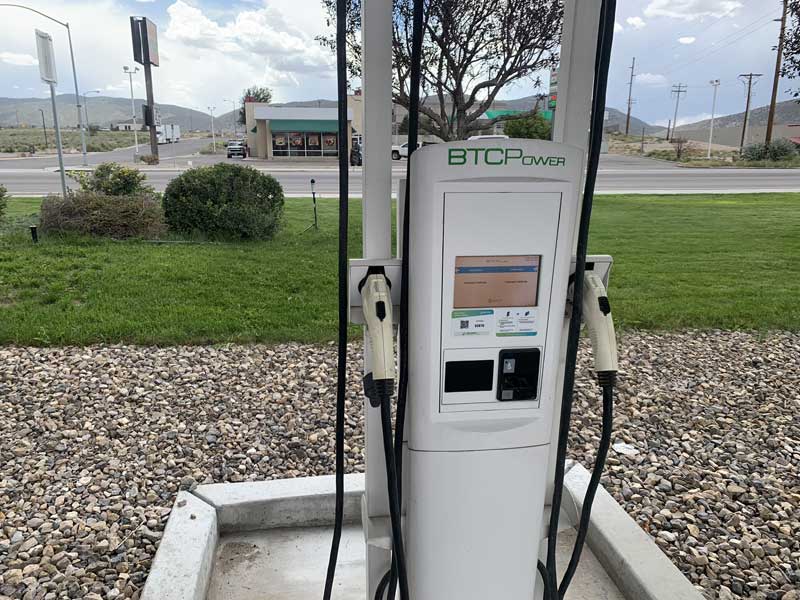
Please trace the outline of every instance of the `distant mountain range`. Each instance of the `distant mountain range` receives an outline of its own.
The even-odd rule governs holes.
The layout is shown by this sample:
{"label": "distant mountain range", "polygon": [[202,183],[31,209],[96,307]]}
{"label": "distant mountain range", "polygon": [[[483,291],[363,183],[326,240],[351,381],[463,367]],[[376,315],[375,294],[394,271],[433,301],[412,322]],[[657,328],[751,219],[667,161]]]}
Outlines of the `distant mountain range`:
{"label": "distant mountain range", "polygon": [[[0,127],[13,127],[18,125],[41,126],[42,117],[39,109],[43,109],[47,127],[52,126],[52,113],[50,98],[0,98]],[[114,97],[88,95],[86,101],[86,105],[90,124],[105,127],[131,119],[131,105],[129,99]],[[210,116],[204,112],[169,104],[157,104],[163,123],[178,123],[183,130],[197,129],[206,130],[210,129]],[[55,97],[60,125],[74,128],[77,124],[77,114],[74,94],[63,94]],[[143,100],[138,98],[135,102],[137,120],[141,120]]]}
{"label": "distant mountain range", "polygon": [[[0,127],[13,127],[17,125],[41,126],[41,108],[48,126],[53,126],[49,98],[0,98]],[[129,120],[131,116],[130,100],[124,98],[89,95],[86,102],[90,123],[104,127]],[[158,104],[163,122],[179,124],[183,130],[210,130],[211,116],[206,112],[169,104]],[[63,126],[74,127],[77,123],[74,94],[57,95],[57,107],[60,121]],[[790,100],[776,104],[776,124],[800,123],[800,103]],[[497,101],[497,107],[515,110],[530,110],[536,102],[537,96],[528,96],[516,99]],[[324,99],[274,104],[279,106],[336,108],[336,101]],[[652,125],[632,116],[630,130],[632,135],[640,134],[643,127],[647,135],[665,130],[661,127]],[[721,128],[742,126],[743,113],[719,117],[715,121],[715,127]],[[618,126],[624,132],[625,113],[617,109],[608,107],[609,118],[606,122],[606,128]],[[768,106],[763,106],[751,110],[751,124],[756,127],[766,125]],[[215,123],[218,128],[230,129],[233,110],[215,116]],[[678,130],[708,129],[710,123],[709,119],[681,126]],[[137,119],[141,114],[142,99],[136,99]]]}
{"label": "distant mountain range", "polygon": [[[800,102],[793,100],[776,103],[775,124],[779,125],[800,124]],[[744,112],[715,118],[715,128],[742,127],[744,119]],[[767,125],[769,105],[754,108],[750,111],[749,126],[758,127]],[[710,119],[680,126],[676,130],[694,130],[710,128]]]}

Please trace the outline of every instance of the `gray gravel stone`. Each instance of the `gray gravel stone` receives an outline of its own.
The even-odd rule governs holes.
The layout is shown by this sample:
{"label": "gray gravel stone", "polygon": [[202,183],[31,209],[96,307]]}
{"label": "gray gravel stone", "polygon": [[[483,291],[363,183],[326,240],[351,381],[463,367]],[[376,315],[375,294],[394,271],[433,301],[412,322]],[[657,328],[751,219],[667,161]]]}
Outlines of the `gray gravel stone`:
{"label": "gray gravel stone", "polygon": [[[4,466],[0,489],[0,598],[138,598],[177,492],[203,483],[249,481],[332,473],[336,347],[290,344],[277,346],[173,347],[0,348],[0,459]],[[629,333],[622,337],[614,441],[603,484],[707,597],[798,599],[800,580],[800,398],[800,334],[690,333],[665,335]],[[571,449],[573,457],[590,467],[599,438],[600,399],[585,349],[581,352]],[[350,348],[346,465],[349,472],[363,470],[363,433],[360,344]]]}

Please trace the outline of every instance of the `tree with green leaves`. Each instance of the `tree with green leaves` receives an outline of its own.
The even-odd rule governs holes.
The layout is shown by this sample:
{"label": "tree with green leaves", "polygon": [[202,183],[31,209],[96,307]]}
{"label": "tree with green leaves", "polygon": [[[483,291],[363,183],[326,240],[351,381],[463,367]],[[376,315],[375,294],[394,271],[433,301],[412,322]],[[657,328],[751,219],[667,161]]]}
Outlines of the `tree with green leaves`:
{"label": "tree with green leaves", "polygon": [[520,118],[511,118],[504,123],[504,133],[512,138],[539,139],[546,140],[550,139],[551,125],[538,111],[531,115]]}
{"label": "tree with green leaves", "polygon": [[[425,120],[421,124],[421,130],[447,141],[463,139],[509,117],[503,114],[488,121],[481,119],[503,89],[513,83],[528,79],[537,87],[540,83],[536,74],[554,64],[561,35],[563,4],[558,0],[424,0],[425,12],[422,66],[422,101],[420,111]],[[410,104],[410,65],[412,16],[412,0],[393,0],[393,96],[396,103],[408,109]],[[348,0],[348,61],[351,78],[360,76],[361,62],[361,0]],[[335,19],[336,0],[322,0],[332,25]],[[335,51],[335,39],[332,35],[319,40],[325,46]]]}
{"label": "tree with green leaves", "polygon": [[[788,6],[787,23],[784,46],[784,57],[782,65],[781,74],[783,77],[792,78],[800,77],[800,0],[789,0]],[[800,86],[792,90],[795,97],[800,98]]]}
{"label": "tree with green leaves", "polygon": [[253,102],[270,103],[272,100],[272,92],[270,88],[263,86],[251,86],[244,90],[240,100],[240,104],[238,122],[240,124],[246,124],[244,106],[245,102]]}

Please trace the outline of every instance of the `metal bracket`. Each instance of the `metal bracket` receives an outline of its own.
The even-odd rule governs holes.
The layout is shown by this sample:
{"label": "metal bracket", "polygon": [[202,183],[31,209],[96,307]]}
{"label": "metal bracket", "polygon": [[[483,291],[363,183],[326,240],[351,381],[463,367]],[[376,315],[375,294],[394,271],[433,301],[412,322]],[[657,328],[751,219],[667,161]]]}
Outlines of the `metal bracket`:
{"label": "metal bracket", "polygon": [[[610,273],[613,263],[613,257],[609,255],[587,255],[586,260],[586,270],[596,273],[601,279],[607,290],[609,286]],[[572,312],[573,288],[576,258],[574,256],[571,261],[570,274],[570,281],[567,294],[567,301],[565,313],[565,317],[569,318]]]}
{"label": "metal bracket", "polygon": [[402,263],[400,259],[350,259],[349,264],[349,279],[348,283],[349,297],[349,321],[353,324],[365,324],[362,309],[362,298],[358,288],[361,281],[366,277],[369,267],[380,266],[384,268],[387,277],[391,285],[391,293],[393,308],[393,320],[397,324],[399,316],[400,294]]}

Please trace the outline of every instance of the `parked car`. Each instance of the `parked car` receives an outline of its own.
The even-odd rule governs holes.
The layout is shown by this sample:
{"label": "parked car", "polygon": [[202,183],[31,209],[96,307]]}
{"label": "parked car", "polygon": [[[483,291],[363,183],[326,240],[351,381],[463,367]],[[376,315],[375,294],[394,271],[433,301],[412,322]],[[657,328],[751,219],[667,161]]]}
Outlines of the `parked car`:
{"label": "parked car", "polygon": [[237,156],[242,158],[246,158],[246,148],[244,144],[239,140],[229,140],[227,144],[227,158],[231,158]]}
{"label": "parked car", "polygon": [[[392,145],[392,160],[399,160],[402,158],[408,158],[408,144],[407,142],[401,145]],[[428,146],[434,144],[434,142],[423,142],[422,147]]]}
{"label": "parked car", "polygon": [[480,140],[495,139],[509,139],[509,135],[499,134],[487,134],[485,135],[476,135],[468,137],[468,141]]}
{"label": "parked car", "polygon": [[351,148],[350,157],[350,166],[362,166],[363,162],[363,157],[361,148],[360,144],[354,143]]}

